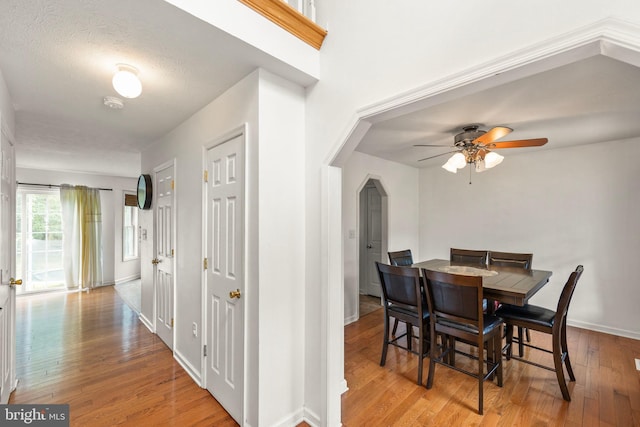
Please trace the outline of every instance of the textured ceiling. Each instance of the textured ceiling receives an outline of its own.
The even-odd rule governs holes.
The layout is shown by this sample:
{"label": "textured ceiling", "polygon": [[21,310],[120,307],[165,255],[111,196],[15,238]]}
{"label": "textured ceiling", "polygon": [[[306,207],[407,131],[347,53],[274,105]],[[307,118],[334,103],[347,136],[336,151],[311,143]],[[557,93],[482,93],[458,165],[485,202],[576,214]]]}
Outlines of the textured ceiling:
{"label": "textured ceiling", "polygon": [[[16,111],[17,162],[19,166],[49,169],[89,169],[95,172],[135,176],[139,171],[139,151],[175,127],[258,67],[283,70],[282,63],[163,1],[155,0],[55,0],[1,0],[0,5],[0,66]],[[138,68],[144,91],[138,99],[124,100],[124,110],[112,110],[103,105],[103,96],[117,96],[110,83],[117,63],[127,63]],[[66,159],[86,159],[72,166],[63,165]]]}

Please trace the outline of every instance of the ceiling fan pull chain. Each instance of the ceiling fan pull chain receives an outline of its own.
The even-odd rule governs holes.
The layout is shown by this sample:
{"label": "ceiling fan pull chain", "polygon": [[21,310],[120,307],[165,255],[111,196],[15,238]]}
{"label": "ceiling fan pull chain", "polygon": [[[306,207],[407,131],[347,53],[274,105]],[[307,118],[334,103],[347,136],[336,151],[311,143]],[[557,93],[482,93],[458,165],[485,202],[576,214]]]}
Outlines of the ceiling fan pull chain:
{"label": "ceiling fan pull chain", "polygon": [[469,185],[473,184],[472,183],[472,176],[471,178],[472,170],[474,168],[470,167],[469,168]]}

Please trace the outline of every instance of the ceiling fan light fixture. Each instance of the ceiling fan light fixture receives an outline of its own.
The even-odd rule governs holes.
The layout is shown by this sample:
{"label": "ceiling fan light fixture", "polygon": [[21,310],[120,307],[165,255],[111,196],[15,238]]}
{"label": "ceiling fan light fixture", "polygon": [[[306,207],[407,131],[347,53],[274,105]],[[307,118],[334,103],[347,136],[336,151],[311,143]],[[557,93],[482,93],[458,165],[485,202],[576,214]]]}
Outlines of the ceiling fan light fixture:
{"label": "ceiling fan light fixture", "polygon": [[117,70],[112,79],[112,83],[115,90],[122,96],[126,98],[135,98],[141,95],[142,89],[141,82],[138,77],[138,71],[136,68],[126,64],[117,64]]}
{"label": "ceiling fan light fixture", "polygon": [[492,151],[486,154],[484,160],[484,165],[486,169],[492,168],[497,165],[501,163],[503,161],[504,157],[497,153]]}
{"label": "ceiling fan light fixture", "polygon": [[443,166],[442,164],[442,168],[452,173],[457,173],[457,168],[449,161],[447,161]]}

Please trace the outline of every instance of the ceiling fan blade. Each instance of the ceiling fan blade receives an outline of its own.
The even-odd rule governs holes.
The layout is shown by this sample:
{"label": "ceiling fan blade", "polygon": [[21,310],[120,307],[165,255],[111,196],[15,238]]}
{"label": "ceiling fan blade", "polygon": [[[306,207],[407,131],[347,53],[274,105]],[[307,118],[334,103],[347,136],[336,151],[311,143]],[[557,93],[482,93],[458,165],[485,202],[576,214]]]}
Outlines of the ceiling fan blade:
{"label": "ceiling fan blade", "polygon": [[519,140],[497,142],[489,144],[489,148],[493,149],[514,148],[531,147],[544,145],[548,142],[548,138],[539,138],[535,139]]}
{"label": "ceiling fan blade", "polygon": [[454,148],[450,145],[441,145],[423,144],[415,144],[412,146],[417,147],[447,147]]}
{"label": "ceiling fan blade", "polygon": [[498,126],[491,129],[471,142],[475,144],[488,144],[512,132],[513,130],[512,128]]}
{"label": "ceiling fan blade", "polygon": [[459,150],[455,150],[453,151],[447,152],[432,156],[417,160],[420,161],[428,160],[430,159],[439,157],[445,155],[453,153],[459,152]]}

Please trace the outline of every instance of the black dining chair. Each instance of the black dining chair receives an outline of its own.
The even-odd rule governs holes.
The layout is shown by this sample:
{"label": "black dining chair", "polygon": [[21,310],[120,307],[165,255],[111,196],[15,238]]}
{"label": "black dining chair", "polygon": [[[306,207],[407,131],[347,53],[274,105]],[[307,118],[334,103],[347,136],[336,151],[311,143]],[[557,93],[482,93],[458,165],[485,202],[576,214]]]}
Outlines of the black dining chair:
{"label": "black dining chair", "polygon": [[[532,268],[532,262],[533,254],[529,253],[517,253],[507,252],[489,251],[488,265],[504,267],[510,267],[530,271]],[[518,335],[516,339],[519,343],[523,341],[523,336],[525,336],[527,343],[531,341],[530,333],[528,329],[524,328],[518,328]],[[523,357],[523,345],[519,345],[519,356]],[[496,304],[496,309],[499,307]]]}
{"label": "black dining chair", "polygon": [[[565,365],[571,382],[576,380],[570,361],[567,343],[566,328],[567,312],[578,281],[583,272],[583,266],[579,265],[571,275],[564,286],[560,296],[556,311],[533,305],[517,306],[504,304],[496,311],[496,315],[504,319],[507,326],[507,333],[505,350],[507,360],[514,359],[555,372],[564,400],[569,401],[571,400],[564,374]],[[539,350],[553,355],[554,367],[548,367],[526,359],[512,355],[513,333],[513,326],[525,328],[552,335],[552,350],[535,346],[531,344],[523,344],[524,346]]]}
{"label": "black dining chair", "polygon": [[531,271],[533,254],[529,253],[515,253],[507,252],[489,251],[488,264],[497,266],[518,268]]}
{"label": "black dining chair", "polygon": [[[498,386],[502,387],[503,378],[502,367],[502,319],[494,315],[484,313],[482,308],[483,280],[481,276],[464,276],[422,269],[422,274],[426,279],[426,293],[429,310],[431,343],[429,372],[427,382],[427,390],[432,388],[436,364],[442,364],[478,379],[478,412],[483,415],[483,395],[484,381],[496,375]],[[458,353],[477,360],[479,368],[474,372],[456,366],[453,356]],[[456,345],[457,339],[478,348],[477,356],[457,350]],[[437,355],[438,347],[436,343],[438,334],[442,337],[441,353]],[[485,359],[485,349],[487,354]]]}
{"label": "black dining chair", "polygon": [[[413,260],[412,253],[410,249],[398,251],[392,251],[388,252],[389,261],[391,265],[396,266],[410,266],[413,264]],[[392,330],[392,335],[395,335],[397,330],[398,324],[398,319],[394,319],[394,324]],[[410,337],[408,334],[408,338],[410,341]]]}
{"label": "black dining chair", "polygon": [[[486,267],[488,258],[489,251],[485,250],[473,250],[454,248],[450,248],[450,262],[455,263],[478,266],[479,267]],[[483,299],[483,310],[487,310],[488,305],[488,301],[485,299]]]}
{"label": "black dining chair", "polygon": [[[418,384],[422,384],[423,368],[423,359],[429,355],[429,316],[422,288],[422,280],[420,276],[420,270],[416,268],[388,265],[376,262],[376,267],[380,278],[384,299],[384,332],[382,353],[380,365],[385,366],[388,346],[393,345],[407,350],[418,355]],[[407,333],[395,338],[389,336],[389,325],[391,316],[407,324]],[[412,332],[412,325],[418,329],[418,348],[417,352],[412,351],[409,345],[405,348],[396,342],[406,334],[410,341]]]}
{"label": "black dining chair", "polygon": [[481,266],[485,267],[487,265],[488,253],[490,253],[486,250],[473,250],[454,248],[450,248],[450,261],[452,262],[470,265],[474,265]]}

